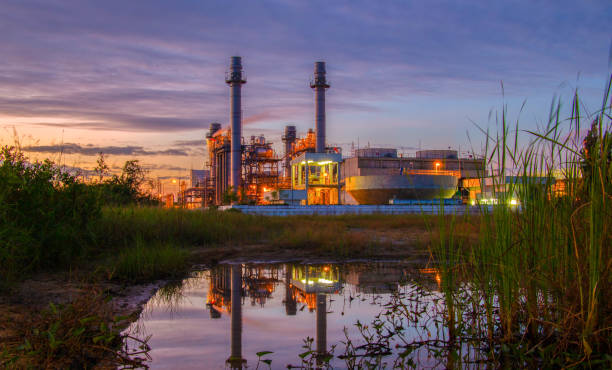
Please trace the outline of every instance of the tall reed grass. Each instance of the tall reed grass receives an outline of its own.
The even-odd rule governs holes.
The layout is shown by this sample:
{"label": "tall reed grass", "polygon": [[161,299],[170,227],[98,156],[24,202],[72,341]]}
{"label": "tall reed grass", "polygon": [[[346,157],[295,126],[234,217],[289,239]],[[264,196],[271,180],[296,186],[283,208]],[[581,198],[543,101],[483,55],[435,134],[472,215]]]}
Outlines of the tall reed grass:
{"label": "tall reed grass", "polygon": [[[548,126],[542,132],[526,131],[532,139],[525,147],[519,144],[520,123],[509,125],[505,106],[501,115],[500,132],[493,136],[487,131],[488,172],[493,174],[493,195],[500,201],[491,207],[485,206],[479,208],[480,235],[477,243],[457,245],[453,234],[453,222],[438,222],[437,232],[441,237],[430,249],[440,269],[447,303],[449,332],[452,338],[457,318],[456,307],[471,307],[479,318],[478,325],[455,335],[480,339],[488,345],[491,360],[501,366],[507,361],[525,366],[599,366],[610,363],[609,355],[612,351],[611,247],[612,193],[612,125],[611,76],[604,94],[601,109],[592,116],[584,115],[578,92],[574,93],[571,117],[561,120],[561,102],[553,103]],[[468,292],[468,298],[458,299],[458,291]],[[585,121],[590,132],[583,141]],[[517,199],[520,206],[509,206],[511,199]]]}

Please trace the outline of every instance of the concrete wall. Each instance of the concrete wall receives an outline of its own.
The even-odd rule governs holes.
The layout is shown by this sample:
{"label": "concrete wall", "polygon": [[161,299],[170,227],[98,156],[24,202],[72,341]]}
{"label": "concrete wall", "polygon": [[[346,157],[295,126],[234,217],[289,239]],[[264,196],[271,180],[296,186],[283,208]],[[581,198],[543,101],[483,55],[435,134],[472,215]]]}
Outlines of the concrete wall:
{"label": "concrete wall", "polygon": [[344,190],[342,190],[341,195],[341,204],[348,205],[357,205],[359,204],[356,199],[352,197],[352,195]]}
{"label": "concrete wall", "polygon": [[[218,208],[224,211],[232,209],[238,210],[246,214],[253,214],[265,216],[282,216],[305,215],[336,215],[361,214],[438,214],[441,208],[437,205],[324,205],[302,206],[261,206],[233,205],[231,206],[222,206]],[[478,207],[460,205],[444,206],[444,213],[460,215],[468,213],[478,214]]]}
{"label": "concrete wall", "polygon": [[454,150],[421,150],[416,152],[416,158],[442,159],[458,159],[458,151]]}

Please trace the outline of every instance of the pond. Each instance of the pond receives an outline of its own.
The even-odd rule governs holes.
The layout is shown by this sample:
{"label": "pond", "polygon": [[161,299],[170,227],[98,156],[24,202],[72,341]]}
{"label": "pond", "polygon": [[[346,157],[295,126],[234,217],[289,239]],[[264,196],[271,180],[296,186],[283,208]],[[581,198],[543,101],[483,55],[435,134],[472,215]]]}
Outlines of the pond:
{"label": "pond", "polygon": [[[442,295],[439,291],[440,277],[435,269],[398,262],[376,262],[372,263],[284,263],[280,264],[230,263],[194,273],[178,284],[172,284],[159,290],[145,306],[139,319],[128,329],[135,338],[148,339],[150,361],[146,363],[153,368],[196,368],[200,369],[247,368],[286,368],[290,366],[342,368],[369,361],[388,367],[416,364],[420,367],[443,368],[446,362],[443,354],[408,344],[423,343],[446,338],[447,332],[440,319],[443,315]],[[387,335],[391,332],[402,335]]]}

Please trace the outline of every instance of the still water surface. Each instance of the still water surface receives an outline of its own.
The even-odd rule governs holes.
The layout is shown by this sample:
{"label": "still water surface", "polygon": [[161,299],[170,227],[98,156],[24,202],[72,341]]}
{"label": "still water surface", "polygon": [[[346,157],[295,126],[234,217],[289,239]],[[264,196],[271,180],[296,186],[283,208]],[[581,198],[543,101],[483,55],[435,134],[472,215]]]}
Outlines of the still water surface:
{"label": "still water surface", "polygon": [[[303,364],[299,354],[308,350],[303,347],[305,338],[312,338],[311,348],[314,353],[334,353],[331,366],[342,369],[347,364],[336,356],[343,353],[347,334],[357,345],[363,342],[356,322],[369,323],[386,309],[384,305],[396,296],[417,297],[411,300],[411,309],[421,312],[437,309],[431,302],[439,300],[438,286],[439,278],[435,270],[419,268],[414,265],[394,262],[375,263],[323,264],[227,264],[195,273],[180,283],[162,289],[146,304],[140,318],[129,329],[136,337],[144,338],[150,335],[151,361],[147,364],[154,368],[211,369],[236,368],[257,368],[258,362],[257,351],[272,351],[262,359],[270,359],[272,368],[285,368],[290,364],[297,366]],[[435,316],[436,312],[414,319],[413,326],[438,335],[443,335],[428,317]],[[437,366],[428,356],[417,351],[410,356],[421,365]],[[415,330],[411,335],[417,340],[424,330]],[[260,363],[258,368],[269,368],[266,364]]]}

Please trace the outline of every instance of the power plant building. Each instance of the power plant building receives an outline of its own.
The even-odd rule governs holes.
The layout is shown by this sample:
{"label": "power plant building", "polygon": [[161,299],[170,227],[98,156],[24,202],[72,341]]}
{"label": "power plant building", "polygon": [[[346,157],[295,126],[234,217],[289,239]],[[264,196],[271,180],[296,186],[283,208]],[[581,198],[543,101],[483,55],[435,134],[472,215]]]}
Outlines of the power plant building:
{"label": "power plant building", "polygon": [[343,161],[342,170],[346,192],[354,199],[356,204],[388,204],[391,199],[429,200],[434,199],[447,199],[452,197],[458,192],[459,179],[483,176],[484,170],[484,163],[483,159],[459,158],[457,151],[443,150],[419,151],[415,157],[398,157],[396,149],[376,148],[356,150],[356,157],[347,158]]}
{"label": "power plant building", "polygon": [[295,158],[291,162],[291,181],[293,190],[301,190],[305,192],[305,205],[314,204],[341,204],[340,196],[341,192],[341,180],[340,171],[342,159],[341,154],[333,153],[313,153],[305,152]]}
{"label": "power plant building", "polygon": [[325,62],[315,62],[313,78],[310,85],[314,92],[315,114],[315,130],[310,129],[304,137],[298,137],[296,127],[292,125],[287,125],[281,138],[285,151],[280,155],[276,154],[271,143],[262,136],[252,136],[247,142],[242,136],[242,118],[241,87],[246,83],[241,57],[231,57],[229,70],[224,81],[230,86],[230,126],[223,129],[219,123],[212,123],[206,135],[209,158],[209,175],[205,184],[203,206],[238,203],[261,204],[387,204],[397,199],[420,200],[445,199],[453,197],[466,197],[460,190],[463,179],[483,177],[485,168],[483,158],[460,158],[458,152],[453,150],[421,150],[409,157],[399,155],[396,148],[358,148],[350,158],[343,158],[340,148],[328,147],[326,141],[326,123],[325,92],[330,86],[327,80]]}

